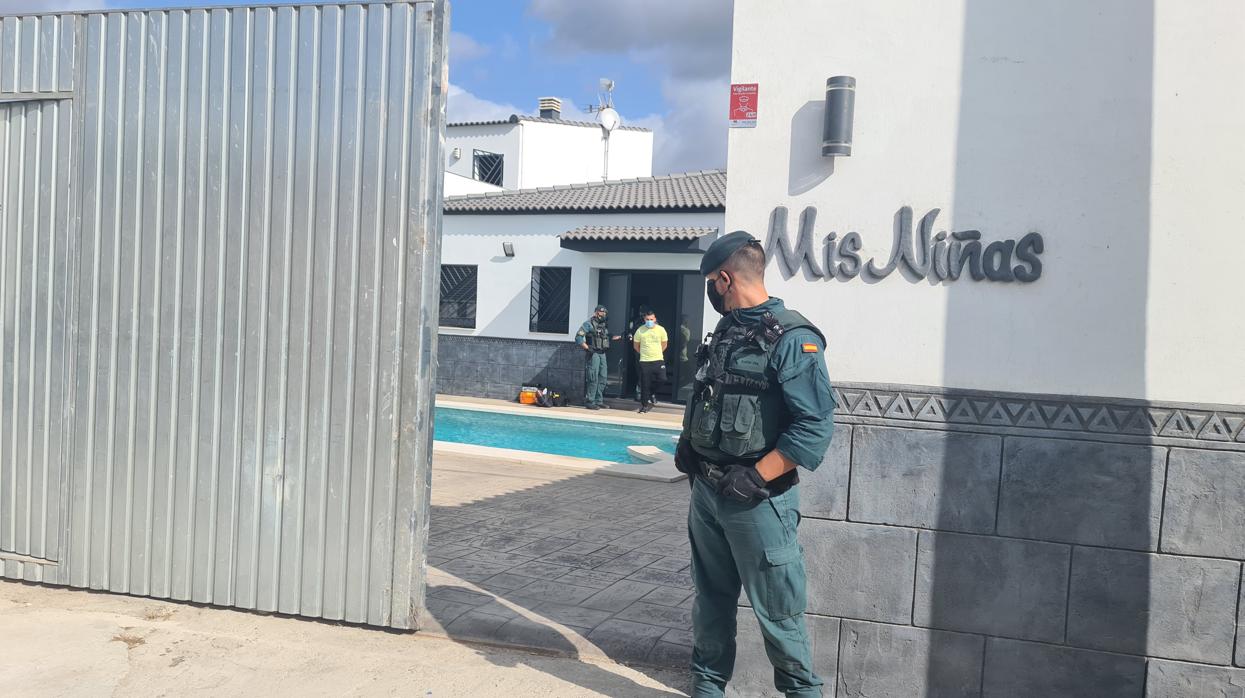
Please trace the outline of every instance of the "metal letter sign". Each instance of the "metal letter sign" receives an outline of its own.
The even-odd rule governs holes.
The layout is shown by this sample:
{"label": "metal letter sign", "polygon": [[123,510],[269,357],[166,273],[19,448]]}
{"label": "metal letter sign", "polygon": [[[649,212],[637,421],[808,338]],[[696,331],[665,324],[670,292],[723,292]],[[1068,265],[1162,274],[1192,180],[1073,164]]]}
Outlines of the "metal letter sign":
{"label": "metal letter sign", "polygon": [[787,207],[779,206],[772,211],[765,249],[767,259],[776,260],[785,278],[792,278],[803,268],[812,278],[849,280],[859,276],[869,281],[879,281],[899,269],[902,275],[913,281],[928,280],[942,282],[958,280],[967,267],[968,274],[974,281],[1013,282],[1032,283],[1041,277],[1043,266],[1040,257],[1045,248],[1043,236],[1036,231],[1027,233],[1018,240],[993,241],[983,245],[981,232],[976,230],[933,232],[940,209],[932,209],[924,215],[914,229],[912,207],[902,206],[896,214],[891,252],[885,265],[873,258],[864,263],[860,255],[862,237],[854,230],[839,237],[838,232],[829,232],[818,245],[814,231],[817,215],[815,207],[806,207],[801,214],[794,243],[789,236]]}
{"label": "metal letter sign", "polygon": [[756,126],[757,122],[758,90],[758,84],[753,83],[749,84],[731,84],[729,126],[733,128],[751,128]]}

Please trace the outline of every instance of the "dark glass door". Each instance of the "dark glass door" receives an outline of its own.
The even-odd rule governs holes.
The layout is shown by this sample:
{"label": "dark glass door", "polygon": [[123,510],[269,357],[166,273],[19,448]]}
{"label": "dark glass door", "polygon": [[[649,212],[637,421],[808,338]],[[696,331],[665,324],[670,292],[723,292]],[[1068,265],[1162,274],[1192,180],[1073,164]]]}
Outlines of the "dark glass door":
{"label": "dark glass door", "polygon": [[598,303],[605,305],[609,312],[607,321],[611,336],[623,336],[622,340],[612,341],[607,355],[608,375],[604,396],[611,397],[621,397],[623,392],[622,388],[628,377],[628,367],[630,363],[631,351],[626,339],[629,314],[629,301],[631,285],[631,273],[623,271],[600,271]]}
{"label": "dark glass door", "polygon": [[678,288],[677,318],[669,327],[671,345],[667,355],[672,384],[672,399],[684,405],[690,398],[696,367],[696,352],[704,336],[703,321],[704,278],[696,273],[679,274]]}
{"label": "dark glass door", "polygon": [[621,335],[623,339],[612,342],[607,358],[610,367],[605,396],[616,398],[638,399],[638,357],[633,348],[632,335],[642,322],[641,313],[645,308],[655,313],[658,323],[667,330],[669,344],[664,356],[667,368],[667,380],[653,387],[658,400],[685,403],[690,393],[695,371],[695,353],[702,337],[703,279],[695,272],[664,271],[660,272],[601,270],[599,280],[599,302],[608,307],[610,335]]}

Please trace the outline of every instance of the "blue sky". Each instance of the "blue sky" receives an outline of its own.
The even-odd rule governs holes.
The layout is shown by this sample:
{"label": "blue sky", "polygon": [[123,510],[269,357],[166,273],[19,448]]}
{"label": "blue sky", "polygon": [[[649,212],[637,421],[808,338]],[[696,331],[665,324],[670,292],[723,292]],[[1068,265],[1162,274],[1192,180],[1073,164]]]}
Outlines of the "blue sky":
{"label": "blue sky", "polygon": [[[534,113],[539,96],[560,96],[566,118],[589,118],[581,112],[596,101],[599,79],[605,76],[616,81],[615,104],[627,124],[651,127],[655,133],[654,170],[656,174],[725,167],[726,155],[726,110],[729,75],[732,0],[451,0],[451,16],[449,117],[453,121],[503,118],[513,113]],[[44,11],[205,4],[228,4],[227,0],[0,0],[0,11]]]}

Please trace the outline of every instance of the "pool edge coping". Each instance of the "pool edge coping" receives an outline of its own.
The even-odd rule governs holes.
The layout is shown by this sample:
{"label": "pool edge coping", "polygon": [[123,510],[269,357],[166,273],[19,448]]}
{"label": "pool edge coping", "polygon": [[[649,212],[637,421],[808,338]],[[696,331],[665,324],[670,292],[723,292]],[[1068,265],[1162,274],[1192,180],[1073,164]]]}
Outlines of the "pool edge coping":
{"label": "pool edge coping", "polygon": [[604,467],[618,465],[619,463],[602,460],[516,449],[511,449],[448,441],[434,440],[434,451],[455,455],[483,457],[518,465],[544,465],[577,469],[591,472]]}
{"label": "pool edge coping", "polygon": [[681,423],[672,423],[668,426],[651,421],[625,417],[607,418],[603,415],[580,415],[560,411],[545,413],[534,411],[528,406],[515,405],[499,401],[496,405],[483,403],[473,400],[456,399],[452,396],[436,395],[434,404],[459,409],[482,412],[498,413],[546,419],[552,419],[645,428],[678,433],[682,431]]}
{"label": "pool edge coping", "polygon": [[[673,455],[669,460],[644,463],[622,463],[522,450],[501,448],[456,442],[433,440],[433,455],[440,453],[446,455],[482,458],[495,462],[524,466],[544,466],[572,470],[585,474],[597,474],[664,482],[674,482],[684,479],[685,475],[673,469]],[[670,466],[672,473],[656,469],[664,463]]]}

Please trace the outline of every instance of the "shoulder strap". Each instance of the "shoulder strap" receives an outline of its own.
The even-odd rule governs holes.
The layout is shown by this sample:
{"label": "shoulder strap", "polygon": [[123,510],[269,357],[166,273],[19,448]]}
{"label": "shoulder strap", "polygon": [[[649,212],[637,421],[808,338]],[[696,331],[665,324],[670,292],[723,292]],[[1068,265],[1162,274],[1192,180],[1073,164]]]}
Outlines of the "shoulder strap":
{"label": "shoulder strap", "polygon": [[825,344],[825,338],[819,329],[798,312],[785,309],[781,309],[774,312],[766,312],[757,323],[750,328],[749,334],[764,351],[771,351],[787,335],[797,329],[807,329],[813,331]]}
{"label": "shoulder strap", "polygon": [[824,344],[826,340],[824,335],[819,328],[800,313],[796,311],[784,308],[784,309],[774,314],[775,319],[782,326],[784,333],[789,332],[798,328],[810,330],[820,338]]}

